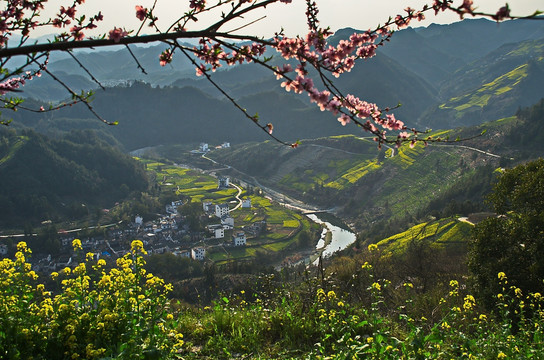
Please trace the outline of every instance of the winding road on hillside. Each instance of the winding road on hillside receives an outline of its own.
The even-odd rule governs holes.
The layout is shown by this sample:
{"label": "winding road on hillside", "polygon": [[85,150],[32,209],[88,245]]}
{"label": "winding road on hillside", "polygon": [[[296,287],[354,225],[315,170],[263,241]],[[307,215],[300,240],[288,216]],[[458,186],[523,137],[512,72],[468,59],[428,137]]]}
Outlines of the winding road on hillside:
{"label": "winding road on hillside", "polygon": [[229,165],[220,163],[204,155],[201,157],[223,168],[208,170],[204,172],[214,172],[219,170],[228,169],[241,174],[241,181],[260,188],[264,193],[268,197],[282,205],[288,208],[306,213],[310,213],[330,211],[334,211],[334,209],[321,209],[315,206],[310,205],[281,193],[263,185],[254,177],[243,172]]}
{"label": "winding road on hillside", "polygon": [[[498,158],[502,158],[504,157],[496,154],[495,154],[482,150],[475,148],[463,145],[451,144],[443,144],[435,143],[436,146],[448,147],[457,147],[469,150],[478,152],[492,157]],[[515,160],[512,158],[508,158],[506,159]]]}
{"label": "winding road on hillside", "polygon": [[234,184],[230,183],[229,185],[237,189],[238,191],[237,195],[235,195],[235,197],[238,201],[238,203],[234,208],[229,210],[229,212],[235,211],[236,210],[242,206],[242,200],[240,197],[240,196],[242,192],[242,188]]}

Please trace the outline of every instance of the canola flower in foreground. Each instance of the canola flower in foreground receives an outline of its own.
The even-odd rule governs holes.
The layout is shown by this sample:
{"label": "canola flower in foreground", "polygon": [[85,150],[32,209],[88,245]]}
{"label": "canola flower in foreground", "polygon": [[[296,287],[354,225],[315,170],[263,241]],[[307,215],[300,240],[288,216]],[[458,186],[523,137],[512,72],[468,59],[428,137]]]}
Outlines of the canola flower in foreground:
{"label": "canola flower in foreground", "polygon": [[[177,331],[177,320],[169,311],[167,294],[171,289],[171,285],[145,271],[144,249],[141,241],[137,240],[132,243],[130,252],[117,260],[116,267],[106,272],[104,259],[95,261],[93,253],[87,253],[73,270],[69,268],[51,274],[51,280],[57,282],[60,289],[57,295],[47,290],[26,260],[32,253],[24,242],[18,243],[15,261],[4,259],[0,262],[0,358],[11,359],[99,359],[103,358],[134,359],[154,358],[161,359],[174,358],[184,344],[183,335]],[[76,255],[82,250],[80,241],[76,239],[72,244]]]}

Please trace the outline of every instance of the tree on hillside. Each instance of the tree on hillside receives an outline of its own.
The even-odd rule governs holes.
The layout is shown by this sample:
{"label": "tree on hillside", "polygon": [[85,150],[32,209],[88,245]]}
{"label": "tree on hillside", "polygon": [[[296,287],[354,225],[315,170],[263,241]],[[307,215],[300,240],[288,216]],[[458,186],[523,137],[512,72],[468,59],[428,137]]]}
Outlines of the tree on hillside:
{"label": "tree on hillside", "polygon": [[[447,139],[432,138],[408,127],[391,113],[393,109],[365,101],[352,94],[345,93],[335,85],[334,78],[350,71],[358,60],[374,57],[377,48],[389,41],[395,30],[408,26],[411,21],[424,19],[427,14],[451,11],[463,16],[486,16],[497,21],[518,18],[511,15],[507,4],[493,14],[477,12],[472,0],[436,0],[418,10],[407,7],[404,13],[392,17],[382,25],[362,33],[355,33],[333,46],[326,41],[333,34],[328,27],[321,27],[318,17],[319,10],[314,0],[306,0],[306,13],[308,32],[305,37],[287,37],[281,29],[269,40],[245,32],[254,21],[246,20],[247,16],[270,6],[288,6],[293,0],[221,0],[211,5],[204,0],[188,0],[188,10],[165,30],[159,27],[155,13],[157,0],[150,9],[136,4],[134,16],[141,21],[141,27],[135,31],[116,26],[103,36],[92,38],[86,37],[86,33],[95,28],[103,18],[103,14],[81,15],[83,0],[68,1],[53,18],[44,20],[41,14],[47,0],[6,0],[4,10],[0,15],[0,100],[8,110],[24,109],[21,99],[13,96],[29,80],[44,73],[63,85],[72,98],[70,102],[27,110],[38,112],[50,111],[82,101],[94,116],[108,124],[116,124],[114,119],[102,119],[89,102],[92,92],[77,92],[62,82],[47,66],[51,51],[65,51],[88,73],[89,77],[102,86],[77,58],[73,49],[92,49],[105,46],[124,45],[133,58],[135,67],[146,72],[130,49],[130,44],[160,42],[166,45],[158,60],[163,66],[172,62],[174,56],[185,56],[196,68],[197,74],[206,78],[250,120],[277,141],[295,147],[299,144],[287,144],[273,135],[274,125],[265,119],[260,121],[258,114],[251,114],[213,80],[212,73],[221,66],[248,63],[256,63],[274,73],[286,90],[305,94],[323,111],[330,111],[343,126],[351,122],[373,135],[377,144],[425,141],[447,141]],[[29,44],[32,31],[42,27],[52,27],[60,29],[52,42]],[[282,65],[272,65],[267,50],[275,50],[283,60]],[[191,46],[180,42],[189,39],[199,39],[199,45]],[[17,55],[26,57],[23,64],[12,61]],[[152,35],[142,35],[145,24],[151,29]],[[211,17],[211,23],[198,20]],[[235,30],[224,30],[229,24]],[[247,21],[240,26],[234,21]],[[537,12],[528,18],[536,19]]]}
{"label": "tree on hillside", "polygon": [[477,290],[485,301],[494,302],[492,294],[502,293],[502,289],[498,283],[497,278],[500,272],[505,273],[511,285],[521,288],[524,293],[541,290],[544,277],[544,224],[544,158],[504,171],[489,197],[491,203],[498,216],[486,219],[475,227],[469,255],[469,266]]}

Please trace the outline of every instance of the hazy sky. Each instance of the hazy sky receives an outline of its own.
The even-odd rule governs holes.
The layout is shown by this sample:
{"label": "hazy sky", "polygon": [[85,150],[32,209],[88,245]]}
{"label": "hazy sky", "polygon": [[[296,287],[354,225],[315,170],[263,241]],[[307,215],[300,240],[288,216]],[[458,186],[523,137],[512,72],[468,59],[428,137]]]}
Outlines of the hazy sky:
{"label": "hazy sky", "polygon": [[[334,30],[348,26],[359,29],[375,28],[379,23],[384,23],[389,17],[403,12],[404,7],[410,6],[417,9],[422,7],[426,3],[432,3],[432,0],[316,0],[320,10],[319,18],[322,26],[329,26]],[[305,0],[293,0],[293,3],[288,5],[279,3],[271,6],[261,13],[249,15],[244,21],[248,23],[266,14],[266,18],[242,30],[247,33],[269,36],[283,27],[288,35],[301,34],[306,30],[305,11]],[[136,29],[140,25],[135,17],[135,5],[150,7],[154,0],[87,0],[80,9],[87,14],[92,14],[102,10],[105,19],[100,31],[105,32],[115,26],[120,26],[130,29]],[[188,9],[189,0],[157,0],[156,12],[161,28],[164,28],[181,14]],[[513,15],[526,15],[531,13],[535,10],[544,10],[544,0],[510,0],[510,6]],[[430,11],[426,21],[419,23],[413,23],[412,26],[425,26],[431,23],[448,23],[459,20],[458,16],[451,14],[440,14],[434,17]],[[474,4],[482,11],[494,12],[504,5],[505,0],[474,0]],[[50,0],[46,4],[48,9],[52,9],[56,12],[61,4],[66,5],[72,2],[67,0]],[[197,24],[200,28],[208,21],[201,18]],[[227,30],[237,27],[233,25],[223,30]],[[212,5],[216,0],[208,0]],[[81,15],[81,10],[77,15]]]}

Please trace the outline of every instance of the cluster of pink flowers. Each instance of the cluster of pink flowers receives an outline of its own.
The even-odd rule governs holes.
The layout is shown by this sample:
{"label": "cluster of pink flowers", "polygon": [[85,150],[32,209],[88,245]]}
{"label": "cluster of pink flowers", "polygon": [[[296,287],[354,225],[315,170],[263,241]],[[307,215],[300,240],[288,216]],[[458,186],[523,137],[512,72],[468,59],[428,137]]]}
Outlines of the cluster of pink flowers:
{"label": "cluster of pink flowers", "polygon": [[108,38],[111,40],[112,40],[117,43],[123,38],[127,36],[128,34],[129,33],[125,30],[120,28],[114,27],[115,28],[111,30],[110,29]]}
{"label": "cluster of pink flowers", "polygon": [[160,65],[163,66],[164,66],[167,64],[171,63],[173,54],[172,53],[171,49],[166,49],[166,50],[162,52],[159,56]]}
{"label": "cluster of pink flowers", "polygon": [[40,65],[39,69],[34,71],[27,71],[21,76],[17,76],[11,77],[6,80],[0,83],[0,95],[4,95],[15,90],[16,90],[25,85],[26,81],[30,81],[35,77],[41,77],[41,71],[47,66],[47,60],[45,63]]}
{"label": "cluster of pink flowers", "polygon": [[241,64],[245,62],[249,63],[253,61],[264,54],[266,48],[265,44],[255,43],[251,45],[244,45],[239,47],[235,50],[231,50],[230,53],[225,51],[222,45],[216,42],[212,44],[211,39],[201,39],[199,46],[193,48],[193,53],[203,62],[197,69],[197,75],[200,76],[207,70],[206,65],[211,65],[211,70],[213,71],[222,66],[222,63],[229,65]]}
{"label": "cluster of pink flowers", "polygon": [[[40,10],[44,8],[44,4],[46,0],[27,1],[15,0],[5,0],[5,10],[0,11],[0,47],[3,47],[7,41],[11,31],[20,31],[23,36],[28,36],[31,30],[36,28],[40,24],[37,20]],[[25,17],[27,11],[32,15]]]}
{"label": "cluster of pink flowers", "polygon": [[191,9],[195,9],[196,11],[200,11],[204,10],[206,2],[205,0],[190,0],[190,7]]}
{"label": "cluster of pink flowers", "polygon": [[77,6],[85,2],[83,0],[75,0],[72,6],[66,8],[62,5],[56,18],[52,19],[52,24],[54,27],[61,28],[68,27],[74,20],[76,24],[69,29],[69,33],[63,32],[56,37],[60,40],[67,41],[71,40],[76,41],[82,41],[85,37],[84,30],[90,30],[97,27],[96,22],[103,21],[103,16],[101,12],[89,18],[85,24],[84,22],[87,17],[76,18]]}

